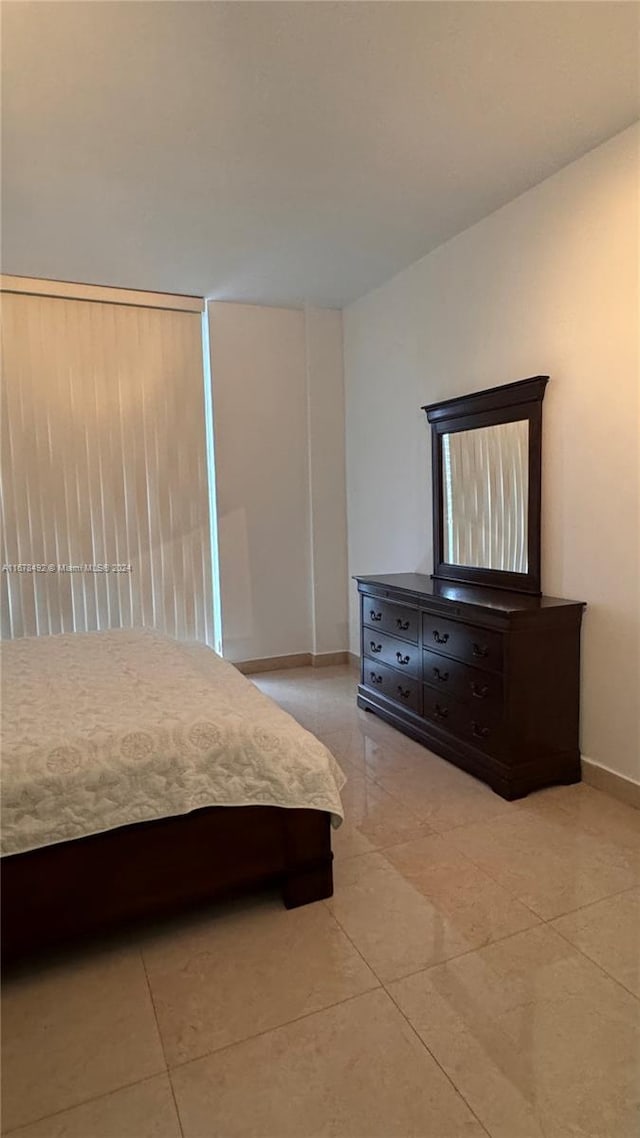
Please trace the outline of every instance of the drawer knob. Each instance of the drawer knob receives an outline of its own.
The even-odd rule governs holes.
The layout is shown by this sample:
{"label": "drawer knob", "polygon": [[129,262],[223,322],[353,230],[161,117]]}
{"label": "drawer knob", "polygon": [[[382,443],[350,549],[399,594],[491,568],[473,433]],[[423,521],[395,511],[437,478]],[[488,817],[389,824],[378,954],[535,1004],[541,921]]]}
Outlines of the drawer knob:
{"label": "drawer knob", "polygon": [[433,673],[436,679],[440,682],[447,682],[449,678],[449,672],[441,672],[439,667],[433,667]]}
{"label": "drawer knob", "polygon": [[480,685],[475,681],[471,681],[470,685],[472,696],[478,699],[483,699],[487,696],[489,689],[488,685]]}
{"label": "drawer knob", "polygon": [[382,648],[382,644],[376,645],[374,640],[370,641],[370,649],[372,653],[376,654],[381,652]]}
{"label": "drawer knob", "polygon": [[372,609],[370,612],[370,619],[374,622],[378,622],[382,620],[382,612],[377,613]]}
{"label": "drawer knob", "polygon": [[404,631],[408,630],[409,626],[409,620],[403,621],[399,616],[396,620],[396,624],[399,630]]}
{"label": "drawer knob", "polygon": [[473,735],[479,738],[485,738],[489,733],[489,728],[484,726],[479,725],[476,721],[472,721],[472,731]]}
{"label": "drawer knob", "polygon": [[449,638],[449,634],[445,633],[442,637],[437,630],[433,630],[433,638],[435,642],[442,645],[447,643]]}
{"label": "drawer knob", "polygon": [[440,705],[436,703],[434,710],[436,717],[440,719],[446,719],[448,716],[448,708]]}
{"label": "drawer knob", "polygon": [[489,656],[489,648],[485,645],[480,645],[476,643],[473,643],[472,650],[474,657],[485,658]]}
{"label": "drawer knob", "polygon": [[397,690],[400,697],[405,700],[409,699],[411,693],[410,689],[404,689],[399,684]]}
{"label": "drawer knob", "polygon": [[382,683],[383,679],[381,675],[374,673],[376,672],[370,671],[370,682],[375,685],[378,685]]}
{"label": "drawer knob", "polygon": [[397,660],[400,665],[405,666],[410,663],[410,656],[408,655],[403,656],[401,652],[397,652],[396,655]]}

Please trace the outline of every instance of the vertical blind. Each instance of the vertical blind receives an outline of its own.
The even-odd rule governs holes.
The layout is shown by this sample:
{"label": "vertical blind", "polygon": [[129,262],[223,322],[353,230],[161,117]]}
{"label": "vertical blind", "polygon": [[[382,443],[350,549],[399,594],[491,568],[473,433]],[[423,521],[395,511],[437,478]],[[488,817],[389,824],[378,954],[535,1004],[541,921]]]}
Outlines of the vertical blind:
{"label": "vertical blind", "polygon": [[10,637],[147,625],[176,636],[214,643],[209,505],[201,320],[200,312],[12,292],[2,294],[2,635]]}
{"label": "vertical blind", "polygon": [[444,434],[442,440],[444,528],[445,560],[450,564],[526,573],[528,565],[528,420],[522,420]]}

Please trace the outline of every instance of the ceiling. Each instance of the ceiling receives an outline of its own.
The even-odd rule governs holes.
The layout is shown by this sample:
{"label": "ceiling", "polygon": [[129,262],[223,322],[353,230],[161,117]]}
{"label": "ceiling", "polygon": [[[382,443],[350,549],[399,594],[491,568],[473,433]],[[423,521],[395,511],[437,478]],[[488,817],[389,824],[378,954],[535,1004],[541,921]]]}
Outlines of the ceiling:
{"label": "ceiling", "polygon": [[69,2],[3,2],[3,272],[191,294],[268,304],[342,306],[634,121],[639,115],[639,5],[626,2],[382,2],[155,2],[148,0]]}

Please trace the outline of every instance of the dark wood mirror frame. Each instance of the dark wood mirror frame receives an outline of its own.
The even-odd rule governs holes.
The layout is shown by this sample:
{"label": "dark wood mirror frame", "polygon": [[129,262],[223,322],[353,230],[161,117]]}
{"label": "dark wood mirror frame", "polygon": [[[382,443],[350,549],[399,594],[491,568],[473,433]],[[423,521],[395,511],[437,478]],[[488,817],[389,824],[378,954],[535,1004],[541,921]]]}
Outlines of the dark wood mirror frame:
{"label": "dark wood mirror frame", "polygon": [[[549,376],[536,376],[509,384],[424,406],[432,433],[433,522],[434,578],[500,588],[536,595],[540,594],[541,471],[542,403]],[[528,462],[527,573],[522,573],[447,563],[444,558],[442,452],[442,438],[444,434],[523,420],[528,420]]]}

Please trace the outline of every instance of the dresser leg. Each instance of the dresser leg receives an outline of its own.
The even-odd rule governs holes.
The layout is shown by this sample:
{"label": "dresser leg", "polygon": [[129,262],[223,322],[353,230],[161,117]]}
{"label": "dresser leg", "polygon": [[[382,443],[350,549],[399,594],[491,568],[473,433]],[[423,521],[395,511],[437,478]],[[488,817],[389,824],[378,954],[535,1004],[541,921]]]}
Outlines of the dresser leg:
{"label": "dresser leg", "polygon": [[372,714],[375,714],[375,710],[368,705],[360,696],[357,696],[356,701],[357,707],[363,710]]}

